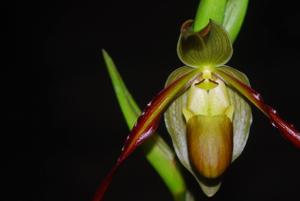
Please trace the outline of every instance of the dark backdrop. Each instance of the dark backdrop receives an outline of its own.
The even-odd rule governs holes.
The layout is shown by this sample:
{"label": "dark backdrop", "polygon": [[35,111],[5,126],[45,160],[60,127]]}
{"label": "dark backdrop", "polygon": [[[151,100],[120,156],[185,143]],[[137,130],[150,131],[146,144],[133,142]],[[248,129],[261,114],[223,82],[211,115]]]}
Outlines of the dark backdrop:
{"label": "dark backdrop", "polygon": [[[128,87],[140,106],[145,106],[152,96],[160,90],[171,71],[182,65],[176,55],[176,43],[178,38],[180,24],[185,20],[194,17],[198,1],[173,1],[169,0],[135,1],[105,1],[101,0],[71,1],[60,1],[47,0],[36,2],[27,1],[16,4],[16,66],[7,70],[9,75],[3,77],[6,96],[8,104],[4,106],[8,129],[4,133],[5,161],[4,165],[9,171],[7,185],[12,192],[9,200],[22,201],[89,201],[98,184],[113,164],[119,153],[128,130],[119,109],[101,54],[101,48],[105,48],[114,59]],[[280,4],[270,0],[250,1],[248,13],[242,30],[234,45],[234,54],[229,64],[247,74],[253,87],[262,93],[266,101],[272,105],[289,121],[293,122],[300,129],[299,64],[299,44],[300,40],[299,23],[300,16],[297,12],[297,1],[284,1]],[[221,189],[214,198],[209,199],[205,197],[191,176],[187,173],[187,181],[199,201],[210,200],[252,201],[295,200],[299,192],[300,180],[300,152],[281,137],[279,133],[257,109],[253,109],[254,119],[249,140],[242,156],[231,166],[226,175]],[[148,201],[153,200],[171,200],[168,190],[144,158],[142,152],[136,151],[115,176],[113,183],[104,200]],[[163,123],[159,132],[165,133]],[[168,135],[162,135],[169,141]]]}

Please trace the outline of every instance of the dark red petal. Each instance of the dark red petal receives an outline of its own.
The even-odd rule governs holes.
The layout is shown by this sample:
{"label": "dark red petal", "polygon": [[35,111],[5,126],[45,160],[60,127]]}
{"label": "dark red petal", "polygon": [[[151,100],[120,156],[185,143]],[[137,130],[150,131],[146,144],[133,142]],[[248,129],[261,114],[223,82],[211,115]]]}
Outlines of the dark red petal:
{"label": "dark red petal", "polygon": [[93,199],[93,201],[101,201],[110,183],[115,172],[125,159],[141,144],[149,137],[154,133],[158,126],[161,115],[167,108],[172,101],[186,90],[191,85],[193,81],[197,79],[199,72],[195,69],[176,80],[160,92],[158,94],[146,107],[137,121],[135,125],[128,136],[123,147],[120,155],[116,163],[102,182],[97,190]]}
{"label": "dark red petal", "polygon": [[296,146],[299,148],[300,148],[300,132],[294,128],[292,124],[290,124],[282,119],[274,109],[267,105],[266,104],[266,109],[268,112],[269,117],[272,122],[273,125],[280,130],[284,137],[290,141]]}
{"label": "dark red petal", "polygon": [[270,106],[264,103],[264,102],[261,95],[257,92],[231,75],[227,73],[221,69],[217,69],[216,75],[220,77],[222,79],[227,83],[233,87],[238,91],[250,101],[268,117],[273,125],[277,128],[279,129],[283,136],[291,142],[298,148],[300,148],[300,132],[293,127],[293,126],[282,119],[276,111],[275,109],[274,109]]}

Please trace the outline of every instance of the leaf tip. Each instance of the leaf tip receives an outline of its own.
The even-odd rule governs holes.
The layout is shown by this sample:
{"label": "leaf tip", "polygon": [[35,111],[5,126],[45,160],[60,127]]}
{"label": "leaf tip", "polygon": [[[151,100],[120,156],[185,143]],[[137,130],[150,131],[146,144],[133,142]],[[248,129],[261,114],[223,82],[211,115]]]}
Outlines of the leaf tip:
{"label": "leaf tip", "polygon": [[103,54],[104,59],[109,58],[110,58],[109,54],[107,52],[104,48],[101,48],[102,56]]}

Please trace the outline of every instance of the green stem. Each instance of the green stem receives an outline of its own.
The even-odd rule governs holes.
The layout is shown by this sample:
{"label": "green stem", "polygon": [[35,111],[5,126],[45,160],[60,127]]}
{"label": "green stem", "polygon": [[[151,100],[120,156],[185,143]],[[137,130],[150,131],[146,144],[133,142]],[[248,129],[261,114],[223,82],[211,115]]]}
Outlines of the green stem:
{"label": "green stem", "polygon": [[210,19],[211,19],[218,23],[218,24],[222,24],[224,16],[224,13],[226,5],[227,0],[201,0],[198,7],[195,18],[193,29],[195,32],[199,31],[205,27],[208,23]]}
{"label": "green stem", "polygon": [[210,19],[211,19],[218,23],[223,25],[225,29],[228,33],[233,44],[240,30],[244,20],[247,10],[248,0],[201,0],[197,11],[194,23],[194,32],[199,31],[207,25]]}
{"label": "green stem", "polygon": [[[177,164],[175,158],[175,156],[172,150],[164,141],[159,135],[155,134],[144,144],[142,146],[143,151],[145,152],[146,158],[163,180],[173,196],[175,201],[184,201],[187,192],[185,183],[183,177]],[[119,104],[122,112],[130,130],[136,121],[141,112],[141,111],[127,89],[112,59],[105,50],[102,50],[106,66],[108,70]]]}

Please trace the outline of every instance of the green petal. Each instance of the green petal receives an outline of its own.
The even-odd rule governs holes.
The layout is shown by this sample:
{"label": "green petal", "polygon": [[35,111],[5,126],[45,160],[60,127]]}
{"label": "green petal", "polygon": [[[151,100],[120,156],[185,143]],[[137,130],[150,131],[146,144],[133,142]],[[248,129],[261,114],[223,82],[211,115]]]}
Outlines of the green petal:
{"label": "green petal", "polygon": [[[229,87],[227,89],[231,104],[234,106],[233,127],[234,140],[233,154],[233,158],[232,156],[233,161],[241,154],[246,144],[249,134],[252,121],[252,114],[250,105],[245,100],[236,90]],[[225,66],[221,66],[223,67],[218,68],[226,72],[242,82],[247,85],[250,86],[249,80],[245,74],[231,67]]]}
{"label": "green petal", "polygon": [[178,43],[177,48],[177,53],[182,62],[188,66],[195,67],[206,67],[213,66],[211,67],[219,66],[224,64],[231,58],[232,52],[232,45],[226,31],[222,27],[211,20],[205,28],[198,32],[194,32],[192,29],[193,20],[188,20],[182,25],[181,32]]}
{"label": "green petal", "polygon": [[[182,114],[182,110],[187,104],[187,100],[188,92],[186,92],[180,96],[171,104],[167,110],[164,115],[166,127],[171,137],[174,148],[178,158],[182,164],[195,178],[199,184],[204,193],[208,196],[213,196],[217,192],[220,187],[221,183],[219,181],[208,184],[204,179],[199,178],[193,169],[189,159],[188,153],[186,133],[186,123],[184,118]],[[167,80],[166,85],[167,86],[175,80],[179,78],[183,74],[187,73],[193,69],[189,67],[182,67],[177,69],[171,73]]]}
{"label": "green petal", "polygon": [[[173,102],[169,107],[165,114],[164,113],[166,127],[168,131],[171,136],[174,148],[177,155],[177,156],[181,162],[187,169],[191,171],[191,166],[189,162],[187,148],[186,135],[186,124],[184,118],[182,114],[182,108],[186,105],[187,101],[187,92],[184,93],[184,94],[179,97],[175,100]],[[182,74],[186,73],[192,69],[188,67],[181,67],[172,72],[170,76],[169,76],[167,80],[166,85],[167,86],[182,75]]]}

